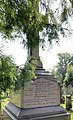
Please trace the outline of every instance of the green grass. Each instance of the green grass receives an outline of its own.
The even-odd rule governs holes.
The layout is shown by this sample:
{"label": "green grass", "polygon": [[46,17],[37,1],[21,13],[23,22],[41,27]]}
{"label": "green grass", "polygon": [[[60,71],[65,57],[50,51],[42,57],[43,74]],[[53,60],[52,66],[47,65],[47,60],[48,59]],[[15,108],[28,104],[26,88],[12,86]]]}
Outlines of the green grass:
{"label": "green grass", "polygon": [[[69,111],[67,112],[71,114],[71,120],[73,120],[73,111]],[[62,105],[65,109],[66,107],[66,105],[65,104],[61,104],[61,107]]]}
{"label": "green grass", "polygon": [[73,112],[69,111],[69,112],[71,115],[71,120],[73,120]]}

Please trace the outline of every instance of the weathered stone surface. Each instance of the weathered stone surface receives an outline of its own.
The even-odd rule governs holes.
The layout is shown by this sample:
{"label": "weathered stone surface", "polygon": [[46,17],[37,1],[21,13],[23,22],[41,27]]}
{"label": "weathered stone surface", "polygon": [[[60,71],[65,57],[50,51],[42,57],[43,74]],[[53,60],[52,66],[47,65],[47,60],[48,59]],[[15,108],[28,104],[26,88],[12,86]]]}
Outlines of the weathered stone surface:
{"label": "weathered stone surface", "polygon": [[27,85],[24,89],[24,96],[23,94],[24,98],[24,101],[23,99],[24,103],[23,107],[25,108],[38,107],[44,106],[59,105],[60,103],[60,96],[59,92],[60,94],[60,89],[58,83],[54,81],[43,79],[45,78],[41,78],[37,79],[35,81],[31,82],[28,84]]}
{"label": "weathered stone surface", "polygon": [[[12,120],[10,119],[15,120],[70,120],[70,114],[65,113],[67,112],[63,107],[59,106],[52,106],[48,107],[47,105],[47,107],[43,107],[31,108],[30,109],[28,108],[24,109],[26,108],[22,109],[21,107],[21,109],[17,107],[11,103],[8,103],[5,108],[5,112],[7,113],[6,119],[8,117],[8,120]],[[6,120],[5,117],[4,120]],[[7,116],[9,115],[10,117]]]}
{"label": "weathered stone surface", "polygon": [[33,81],[28,83],[26,87],[22,90],[22,96],[21,94],[22,98],[21,101],[22,105],[22,109],[21,107],[18,107],[12,104],[13,103],[8,103],[5,108],[4,110],[6,114],[6,119],[4,117],[4,120],[32,120],[70,120],[70,114],[68,114],[66,110],[62,107],[60,105],[60,86],[57,82],[53,75],[49,74],[49,72],[45,72],[45,70],[40,68],[38,70],[37,68],[35,72],[37,76],[37,79],[33,80]]}

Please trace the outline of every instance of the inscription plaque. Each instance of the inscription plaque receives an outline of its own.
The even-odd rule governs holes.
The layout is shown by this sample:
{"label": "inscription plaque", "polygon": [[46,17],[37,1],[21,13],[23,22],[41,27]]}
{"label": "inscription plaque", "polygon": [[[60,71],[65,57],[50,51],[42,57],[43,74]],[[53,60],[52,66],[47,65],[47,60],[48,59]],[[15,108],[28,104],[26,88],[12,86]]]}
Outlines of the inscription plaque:
{"label": "inscription plaque", "polygon": [[24,89],[24,108],[37,107],[46,106],[59,105],[60,103],[60,97],[59,92],[60,94],[60,88],[57,82],[49,80],[43,79],[45,78],[41,78],[39,79],[38,79],[32,82],[28,83],[28,84]]}

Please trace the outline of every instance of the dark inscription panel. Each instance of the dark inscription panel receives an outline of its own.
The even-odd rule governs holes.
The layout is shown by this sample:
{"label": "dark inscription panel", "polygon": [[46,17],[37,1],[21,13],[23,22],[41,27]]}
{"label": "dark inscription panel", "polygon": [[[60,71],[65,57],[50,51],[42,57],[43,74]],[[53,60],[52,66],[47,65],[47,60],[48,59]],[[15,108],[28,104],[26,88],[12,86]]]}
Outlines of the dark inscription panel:
{"label": "dark inscription panel", "polygon": [[33,82],[32,82],[27,85],[28,86],[24,88],[24,106],[25,108],[32,107],[49,106],[54,105],[59,105],[60,103],[60,87],[59,87],[57,82],[54,82],[50,80],[46,80],[42,78],[40,79],[38,79]]}

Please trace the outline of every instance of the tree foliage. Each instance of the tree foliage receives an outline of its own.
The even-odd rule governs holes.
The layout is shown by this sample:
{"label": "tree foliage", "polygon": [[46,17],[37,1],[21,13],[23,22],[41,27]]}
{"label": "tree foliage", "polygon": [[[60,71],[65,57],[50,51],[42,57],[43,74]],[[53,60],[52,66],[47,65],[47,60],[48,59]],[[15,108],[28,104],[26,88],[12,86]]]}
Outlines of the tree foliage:
{"label": "tree foliage", "polygon": [[[1,34],[5,37],[8,37],[9,39],[15,37],[20,37],[22,38],[22,42],[23,44],[28,46],[28,48],[32,47],[33,48],[39,44],[39,42],[43,44],[45,41],[45,37],[47,37],[49,42],[52,43],[53,39],[54,41],[54,38],[57,43],[59,38],[59,33],[62,33],[64,36],[64,31],[68,30],[69,29],[64,26],[68,26],[64,24],[68,22],[68,18],[72,16],[73,12],[73,0],[48,0],[50,1],[46,0],[1,0],[0,3],[0,30]],[[38,32],[41,32],[42,36],[42,37],[39,38]],[[26,41],[24,36],[24,35],[26,35]],[[54,6],[55,4],[56,6],[56,7]]]}
{"label": "tree foliage", "polygon": [[11,56],[7,56],[2,54],[4,53],[0,53],[0,96],[2,93],[6,93],[5,92],[13,90],[14,92],[14,90],[18,90],[19,89],[23,86],[29,81],[35,78],[36,77],[34,71],[35,70],[37,65],[37,61],[35,60],[30,60],[29,63],[26,63],[23,68],[19,68],[18,65],[17,67],[13,60]]}
{"label": "tree foliage", "polygon": [[32,60],[29,61],[29,63],[26,63],[23,68],[20,69],[20,80],[21,78],[20,84],[21,86],[25,86],[27,82],[28,82],[36,78],[36,76],[34,72],[37,66],[37,61],[32,59]]}
{"label": "tree foliage", "polygon": [[58,55],[59,61],[56,66],[55,69],[56,69],[55,74],[58,79],[59,79],[62,84],[63,84],[67,70],[67,66],[71,64],[73,62],[72,59],[72,55],[71,55],[68,53],[59,53]]}
{"label": "tree foliage", "polygon": [[5,92],[10,89],[13,89],[15,85],[16,71],[16,66],[10,56],[5,56],[7,55],[0,54],[0,94],[1,96],[2,92]]}
{"label": "tree foliage", "polygon": [[73,66],[68,66],[67,69],[66,76],[64,82],[65,80],[65,84],[66,86],[71,85],[73,88]]}

